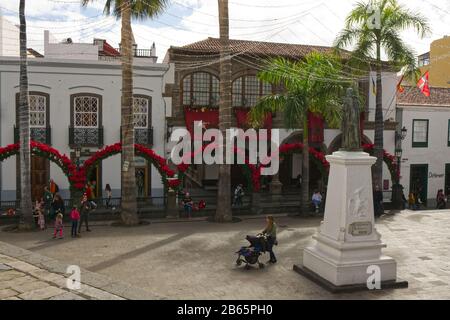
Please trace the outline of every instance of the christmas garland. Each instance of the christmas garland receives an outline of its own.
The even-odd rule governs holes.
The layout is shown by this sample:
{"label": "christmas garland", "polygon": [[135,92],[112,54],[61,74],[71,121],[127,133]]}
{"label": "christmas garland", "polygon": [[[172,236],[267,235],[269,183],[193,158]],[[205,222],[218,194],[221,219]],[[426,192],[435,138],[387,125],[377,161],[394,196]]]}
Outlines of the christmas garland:
{"label": "christmas garland", "polygon": [[[383,160],[386,164],[387,165],[390,172],[393,183],[398,183],[400,180],[400,174],[399,169],[395,161],[395,156],[389,153],[385,150],[383,150]],[[365,151],[370,154],[373,155],[374,149],[374,144],[364,144],[363,147],[364,151]]]}
{"label": "christmas garland", "polygon": [[[34,141],[30,141],[31,154],[38,156],[43,157],[48,159],[60,167],[68,178],[71,187],[83,192],[87,181],[87,177],[99,162],[111,156],[121,152],[121,143],[117,143],[106,147],[96,152],[88,159],[84,162],[83,166],[78,169],[73,163],[70,158],[60,152],[51,146]],[[140,156],[151,162],[157,169],[161,175],[165,188],[176,188],[182,183],[178,178],[168,180],[174,177],[175,172],[169,168],[165,159],[157,154],[153,150],[135,143],[135,149],[136,155]],[[5,147],[0,147],[0,162],[12,156],[19,154],[20,148],[19,142]]]}
{"label": "christmas garland", "polygon": [[[144,158],[155,166],[161,176],[162,182],[166,189],[170,187],[171,188],[177,188],[181,183],[177,178],[168,180],[170,178],[174,178],[175,172],[168,167],[167,160],[157,154],[151,149],[139,144],[135,144],[135,151],[136,155]],[[87,160],[84,163],[80,170],[83,174],[86,178],[96,166],[103,160],[111,156],[121,153],[122,149],[122,146],[120,142],[107,146],[100,150],[96,152]]]}

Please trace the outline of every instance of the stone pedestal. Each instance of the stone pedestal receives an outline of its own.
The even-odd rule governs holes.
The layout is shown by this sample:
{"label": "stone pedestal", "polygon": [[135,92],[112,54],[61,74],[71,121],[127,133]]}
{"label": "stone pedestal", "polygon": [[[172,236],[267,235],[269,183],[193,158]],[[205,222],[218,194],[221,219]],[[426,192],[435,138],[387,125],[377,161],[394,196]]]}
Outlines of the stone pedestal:
{"label": "stone pedestal", "polygon": [[273,203],[274,202],[279,201],[282,197],[282,192],[283,184],[280,182],[279,177],[279,173],[278,173],[274,175],[270,184],[271,199]]}
{"label": "stone pedestal", "polygon": [[338,151],[326,157],[330,164],[330,172],[324,218],[317,234],[313,236],[315,243],[304,250],[303,255],[303,266],[294,266],[294,269],[334,291],[339,291],[339,288],[354,288],[367,289],[367,280],[372,276],[374,268],[380,271],[379,281],[383,284],[393,284],[389,287],[398,286],[396,274],[396,261],[382,254],[382,248],[387,246],[381,242],[381,236],[374,227],[374,221],[371,168],[377,159],[363,152],[354,152]]}
{"label": "stone pedestal", "polygon": [[169,218],[178,218],[179,216],[178,206],[176,200],[176,192],[173,190],[169,189],[168,193],[167,194],[167,198],[166,217]]}

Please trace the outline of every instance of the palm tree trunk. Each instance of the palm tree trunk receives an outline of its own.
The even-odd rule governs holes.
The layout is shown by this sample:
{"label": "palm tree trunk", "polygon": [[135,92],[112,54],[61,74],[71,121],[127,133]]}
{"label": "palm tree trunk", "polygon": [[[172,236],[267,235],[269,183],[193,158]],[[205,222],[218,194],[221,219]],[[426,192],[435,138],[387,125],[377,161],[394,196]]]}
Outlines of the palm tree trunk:
{"label": "palm tree trunk", "polygon": [[33,217],[31,195],[31,163],[30,140],[29,113],[28,75],[27,74],[27,43],[26,30],[25,7],[25,0],[20,0],[19,12],[20,24],[20,85],[19,108],[20,151],[19,153],[20,159],[20,182],[21,200],[20,198],[21,219],[19,227],[22,229],[31,229],[35,226]]}
{"label": "palm tree trunk", "polygon": [[302,153],[303,158],[302,163],[302,176],[301,203],[301,214],[306,215],[310,210],[309,187],[309,141],[308,122],[308,118],[306,117],[303,124],[303,145],[304,145]]}
{"label": "palm tree trunk", "polygon": [[374,155],[377,159],[372,171],[373,179],[373,183],[378,186],[381,191],[382,178],[383,158],[383,143],[384,123],[383,119],[382,98],[382,82],[381,49],[379,44],[377,44],[377,67],[376,74],[377,72],[376,91],[376,99],[375,122],[375,127],[374,150]]}
{"label": "palm tree trunk", "polygon": [[121,174],[122,178],[121,195],[121,216],[122,222],[126,225],[135,225],[139,223],[137,212],[135,172],[134,159],[134,130],[132,102],[133,74],[132,66],[133,60],[132,46],[131,11],[131,5],[130,0],[126,0],[123,4],[121,14],[122,21],[121,38],[122,79],[121,123],[122,137],[122,151],[121,155],[122,165]]}
{"label": "palm tree trunk", "polygon": [[[220,73],[220,93],[219,116],[219,128],[225,138],[226,136],[226,129],[230,128],[231,124],[231,60],[229,42],[229,28],[228,5],[228,0],[218,0],[220,35],[221,48]],[[219,167],[219,179],[218,184],[217,207],[215,217],[215,222],[228,222],[232,221],[231,197],[231,168],[230,164],[221,164]]]}

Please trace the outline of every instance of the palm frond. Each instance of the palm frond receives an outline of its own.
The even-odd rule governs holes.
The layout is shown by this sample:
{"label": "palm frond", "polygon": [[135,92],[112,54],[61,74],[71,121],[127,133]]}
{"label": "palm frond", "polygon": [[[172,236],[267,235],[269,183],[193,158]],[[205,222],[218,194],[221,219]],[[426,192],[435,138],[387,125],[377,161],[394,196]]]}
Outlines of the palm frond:
{"label": "palm frond", "polygon": [[[133,18],[141,20],[149,18],[153,18],[161,14],[167,7],[171,0],[131,0],[131,10]],[[121,15],[121,9],[125,0],[105,0],[104,12],[105,15],[113,15],[120,19]],[[81,0],[82,6],[87,6],[90,2],[94,2],[96,0]]]}

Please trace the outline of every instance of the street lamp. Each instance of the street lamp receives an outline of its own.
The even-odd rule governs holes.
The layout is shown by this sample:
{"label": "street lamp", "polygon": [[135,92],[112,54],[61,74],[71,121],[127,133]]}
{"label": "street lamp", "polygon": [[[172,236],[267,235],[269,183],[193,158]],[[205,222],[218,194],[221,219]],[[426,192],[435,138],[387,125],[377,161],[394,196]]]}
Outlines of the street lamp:
{"label": "street lamp", "polygon": [[395,156],[397,159],[397,173],[398,175],[397,180],[393,186],[393,202],[394,202],[397,209],[403,209],[403,205],[404,205],[403,201],[402,192],[403,187],[400,184],[400,170],[402,155],[401,141],[405,139],[407,134],[407,130],[405,126],[401,129],[401,130],[396,132],[395,136],[396,140]]}
{"label": "street lamp", "polygon": [[406,137],[407,133],[407,129],[404,125],[403,128],[399,131],[401,132],[396,132],[396,137],[397,141],[403,141]]}
{"label": "street lamp", "polygon": [[81,148],[77,147],[76,149],[75,147],[75,155],[77,168],[79,169],[80,163],[81,152]]}

